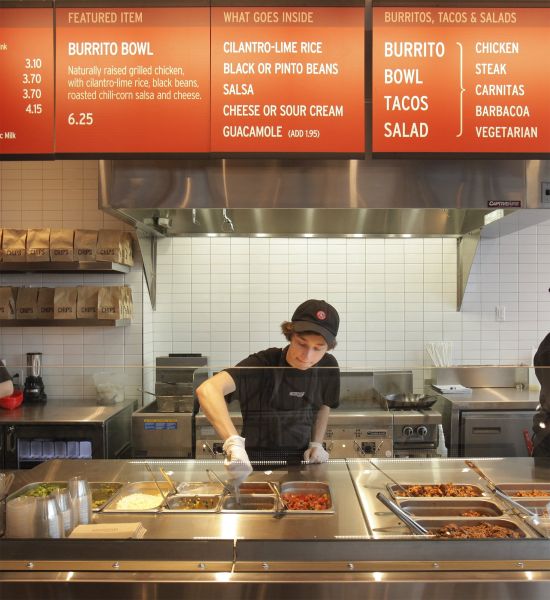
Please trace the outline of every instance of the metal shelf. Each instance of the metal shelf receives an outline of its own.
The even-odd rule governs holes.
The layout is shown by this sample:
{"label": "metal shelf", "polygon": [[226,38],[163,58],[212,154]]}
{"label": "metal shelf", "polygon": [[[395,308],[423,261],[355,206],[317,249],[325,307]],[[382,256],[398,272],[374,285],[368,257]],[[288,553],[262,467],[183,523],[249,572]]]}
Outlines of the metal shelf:
{"label": "metal shelf", "polygon": [[76,273],[80,272],[89,273],[128,273],[131,267],[119,263],[95,261],[96,262],[81,262],[75,261],[73,262],[12,262],[0,262],[0,273],[26,273],[35,272],[43,273],[72,272]]}
{"label": "metal shelf", "polygon": [[12,320],[0,320],[0,328],[5,327],[49,327],[53,326],[88,327],[123,327],[131,324],[131,319],[106,320],[88,319],[16,319]]}

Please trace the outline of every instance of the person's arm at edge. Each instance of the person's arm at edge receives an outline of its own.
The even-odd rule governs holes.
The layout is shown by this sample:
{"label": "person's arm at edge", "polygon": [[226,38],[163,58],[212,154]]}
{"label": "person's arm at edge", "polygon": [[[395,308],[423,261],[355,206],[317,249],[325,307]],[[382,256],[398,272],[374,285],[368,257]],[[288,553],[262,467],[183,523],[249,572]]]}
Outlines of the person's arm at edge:
{"label": "person's arm at edge", "polygon": [[14,391],[13,385],[11,380],[7,381],[5,381],[0,383],[0,398],[4,398],[3,397],[12,395]]}
{"label": "person's arm at edge", "polygon": [[221,371],[204,382],[197,388],[196,392],[201,408],[205,415],[220,437],[224,441],[231,436],[239,434],[231,420],[224,396],[233,392],[236,388],[233,378],[225,371]]}
{"label": "person's arm at edge", "polygon": [[313,428],[311,441],[314,442],[321,443],[322,445],[324,439],[328,423],[328,420],[330,412],[330,407],[326,405],[322,405],[319,410]]}

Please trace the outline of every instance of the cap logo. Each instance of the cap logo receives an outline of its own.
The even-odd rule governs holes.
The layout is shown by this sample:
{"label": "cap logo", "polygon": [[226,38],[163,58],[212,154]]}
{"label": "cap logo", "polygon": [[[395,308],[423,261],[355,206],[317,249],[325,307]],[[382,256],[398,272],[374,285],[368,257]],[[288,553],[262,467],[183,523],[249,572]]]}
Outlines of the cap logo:
{"label": "cap logo", "polygon": [[324,310],[318,310],[316,313],[316,318],[319,320],[325,320],[327,316]]}

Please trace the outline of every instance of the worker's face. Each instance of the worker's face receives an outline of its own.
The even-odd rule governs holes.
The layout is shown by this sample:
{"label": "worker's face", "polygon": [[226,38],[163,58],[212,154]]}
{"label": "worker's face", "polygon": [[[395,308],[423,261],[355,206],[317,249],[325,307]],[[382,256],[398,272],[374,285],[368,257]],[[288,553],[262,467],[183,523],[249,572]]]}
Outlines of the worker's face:
{"label": "worker's face", "polygon": [[319,362],[328,350],[328,346],[326,341],[321,335],[313,334],[303,334],[293,333],[291,339],[289,348],[287,352],[286,361],[293,367],[302,370],[309,369]]}

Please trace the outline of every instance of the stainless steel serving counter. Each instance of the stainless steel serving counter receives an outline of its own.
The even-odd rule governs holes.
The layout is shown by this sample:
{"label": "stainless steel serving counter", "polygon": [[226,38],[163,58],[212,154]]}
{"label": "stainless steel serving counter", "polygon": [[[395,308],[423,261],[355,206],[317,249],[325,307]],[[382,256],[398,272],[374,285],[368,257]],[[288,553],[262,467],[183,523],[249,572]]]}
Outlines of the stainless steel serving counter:
{"label": "stainless steel serving counter", "polygon": [[[210,598],[341,598],[352,599],[430,597],[457,599],[469,596],[498,600],[528,595],[530,599],[542,600],[550,595],[550,539],[531,533],[520,539],[435,539],[431,536],[413,536],[376,498],[377,491],[387,492],[388,479],[367,460],[357,459],[253,472],[252,481],[323,481],[329,484],[334,503],[333,514],[285,514],[281,519],[272,514],[220,513],[216,514],[100,513],[95,517],[98,523],[141,521],[147,530],[144,540],[46,540],[0,539],[0,596],[8,598],[50,597],[168,599],[185,597]],[[13,488],[35,481],[60,481],[78,473],[93,481],[151,481],[151,477],[142,461],[52,461],[18,474]],[[459,459],[376,459],[376,464],[402,483],[466,483],[483,485],[478,476]],[[497,482],[550,482],[550,462],[527,459],[483,459],[475,462]],[[174,472],[176,481],[207,481],[206,468],[223,475],[222,461],[149,461],[154,471],[161,465]]]}
{"label": "stainless steel serving counter", "polygon": [[126,401],[110,406],[69,404],[61,401],[50,400],[45,404],[23,404],[14,410],[0,410],[0,425],[13,424],[19,425],[23,424],[38,425],[96,423],[104,423],[133,403],[133,401]]}

